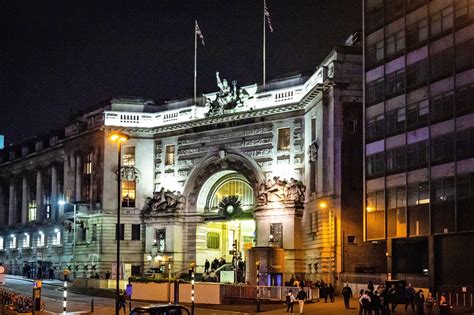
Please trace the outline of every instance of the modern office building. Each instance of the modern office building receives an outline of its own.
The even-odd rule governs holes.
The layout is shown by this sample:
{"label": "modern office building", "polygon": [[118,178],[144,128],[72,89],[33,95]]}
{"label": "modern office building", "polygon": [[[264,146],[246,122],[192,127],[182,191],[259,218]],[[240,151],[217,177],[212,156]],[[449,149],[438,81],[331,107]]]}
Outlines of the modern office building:
{"label": "modern office building", "polygon": [[427,287],[440,293],[445,288],[474,286],[474,127],[474,0],[364,0],[364,10],[365,98],[364,102],[365,130],[364,134],[365,156],[365,240],[386,245],[386,254],[373,259],[386,260],[386,273],[393,278],[404,279],[420,287]]}
{"label": "modern office building", "polygon": [[[25,266],[30,266],[33,275],[40,264],[44,270],[52,266],[58,271],[67,266],[83,277],[115,269],[116,238],[121,240],[121,259],[127,274],[141,274],[151,270],[168,273],[168,263],[172,262],[172,273],[186,270],[191,262],[196,262],[200,273],[206,259],[223,258],[228,262],[239,256],[251,266],[266,253],[269,260],[262,268],[276,277],[265,278],[265,283],[278,284],[296,274],[310,280],[322,279],[335,282],[340,274],[372,270],[377,263],[370,260],[374,253],[385,251],[379,244],[363,243],[362,186],[362,61],[360,41],[355,34],[343,45],[336,47],[310,75],[294,75],[271,81],[264,86],[252,85],[241,87],[217,77],[218,92],[206,94],[198,99],[173,100],[162,104],[139,98],[117,98],[86,110],[63,130],[45,137],[37,137],[3,149],[0,165],[0,199],[0,261],[7,265],[10,273],[22,273]],[[117,194],[118,146],[108,138],[115,132],[126,133],[131,139],[122,143],[121,194]],[[121,224],[116,226],[118,197],[120,198]],[[60,200],[66,201],[66,205],[58,206]]]}

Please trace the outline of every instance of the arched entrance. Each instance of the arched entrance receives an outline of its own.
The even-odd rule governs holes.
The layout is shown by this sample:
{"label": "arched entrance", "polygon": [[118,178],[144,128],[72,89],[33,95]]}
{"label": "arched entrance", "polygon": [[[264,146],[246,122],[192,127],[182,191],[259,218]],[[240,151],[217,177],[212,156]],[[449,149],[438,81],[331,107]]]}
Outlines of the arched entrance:
{"label": "arched entrance", "polygon": [[255,201],[253,186],[245,176],[234,170],[223,170],[217,172],[211,176],[204,183],[198,194],[196,205],[196,212],[202,216],[203,220],[196,228],[196,260],[199,265],[203,265],[207,258],[211,263],[214,259],[221,260],[225,260],[226,263],[239,263],[234,259],[238,257],[244,262],[246,259],[246,250],[254,246],[255,242],[256,226],[253,216]]}

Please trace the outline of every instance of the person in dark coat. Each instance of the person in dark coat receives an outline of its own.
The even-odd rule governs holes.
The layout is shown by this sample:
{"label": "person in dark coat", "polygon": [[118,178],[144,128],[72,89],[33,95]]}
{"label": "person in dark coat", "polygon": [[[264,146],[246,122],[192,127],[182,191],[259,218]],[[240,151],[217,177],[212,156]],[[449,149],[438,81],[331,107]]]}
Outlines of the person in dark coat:
{"label": "person in dark coat", "polygon": [[415,311],[414,301],[416,292],[415,293],[415,289],[412,287],[411,283],[409,283],[407,288],[406,289],[406,296],[405,311],[409,310],[408,309],[408,306],[411,305],[413,311]]}
{"label": "person in dark coat", "polygon": [[330,302],[333,303],[334,301],[334,296],[335,290],[333,286],[331,285],[333,284],[329,284],[328,289],[327,288],[328,292],[328,293],[330,300]]}
{"label": "person in dark coat", "polygon": [[425,300],[424,295],[422,290],[420,290],[416,293],[415,298],[415,302],[417,315],[424,315],[424,308]]}
{"label": "person in dark coat", "polygon": [[320,288],[320,297],[325,300],[325,303],[327,303],[327,299],[328,295],[327,296],[328,291],[327,293],[327,288],[326,284],[322,284]]}
{"label": "person in dark coat", "polygon": [[344,300],[345,308],[348,309],[350,308],[349,305],[350,298],[353,296],[351,288],[349,287],[347,283],[346,284],[344,288],[343,288],[341,293],[342,293]]}
{"label": "person in dark coat", "polygon": [[54,271],[53,267],[50,267],[49,270],[49,280],[54,280]]}
{"label": "person in dark coat", "polygon": [[439,305],[439,315],[448,315],[449,313],[450,307],[446,299],[445,295],[441,295]]}
{"label": "person in dark coat", "polygon": [[204,272],[207,273],[209,272],[210,264],[210,263],[207,258],[204,265]]}

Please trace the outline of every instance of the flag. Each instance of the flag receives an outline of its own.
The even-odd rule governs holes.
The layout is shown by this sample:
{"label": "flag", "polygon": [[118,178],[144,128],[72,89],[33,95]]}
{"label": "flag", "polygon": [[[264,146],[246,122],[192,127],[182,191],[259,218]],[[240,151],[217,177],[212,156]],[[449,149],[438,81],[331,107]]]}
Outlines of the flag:
{"label": "flag", "polygon": [[266,0],[264,0],[264,14],[266,18],[270,32],[273,32],[273,28],[271,22],[270,14],[268,8],[266,4]]}
{"label": "flag", "polygon": [[205,45],[204,41],[204,37],[200,28],[196,20],[195,22],[195,33],[201,40],[203,46]]}

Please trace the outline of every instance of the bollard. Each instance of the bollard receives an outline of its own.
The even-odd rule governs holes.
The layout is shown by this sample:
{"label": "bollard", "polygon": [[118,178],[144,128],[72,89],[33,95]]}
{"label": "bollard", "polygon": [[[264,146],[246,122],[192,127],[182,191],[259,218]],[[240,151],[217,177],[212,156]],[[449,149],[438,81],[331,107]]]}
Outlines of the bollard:
{"label": "bollard", "polygon": [[466,295],[467,294],[463,293],[463,305],[465,308],[466,304]]}
{"label": "bollard", "polygon": [[470,305],[472,308],[473,304],[473,295],[471,292],[470,297]]}
{"label": "bollard", "polygon": [[456,306],[459,306],[458,293],[456,293]]}
{"label": "bollard", "polygon": [[451,295],[451,291],[449,294],[449,298],[448,302],[451,306],[452,304]]}
{"label": "bollard", "polygon": [[63,300],[63,314],[66,315],[67,311],[67,281],[64,281],[64,285]]}
{"label": "bollard", "polygon": [[257,303],[257,307],[256,311],[259,312],[260,312],[260,292],[259,288],[260,272],[259,274],[260,265],[259,261],[256,262],[257,274],[257,289],[256,293]]}
{"label": "bollard", "polygon": [[195,267],[195,263],[192,263],[191,266],[191,315],[194,315],[195,304],[194,297],[195,299],[194,292],[194,285]]}
{"label": "bollard", "polygon": [[91,313],[95,312],[94,311],[94,299],[91,299]]}

